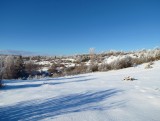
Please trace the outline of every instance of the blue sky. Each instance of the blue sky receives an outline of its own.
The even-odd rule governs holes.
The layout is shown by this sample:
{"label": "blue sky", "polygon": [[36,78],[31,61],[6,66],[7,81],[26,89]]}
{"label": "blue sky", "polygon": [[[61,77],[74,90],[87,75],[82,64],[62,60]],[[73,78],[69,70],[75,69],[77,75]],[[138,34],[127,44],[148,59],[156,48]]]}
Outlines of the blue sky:
{"label": "blue sky", "polygon": [[35,52],[50,54],[69,54],[84,53],[88,53],[89,48],[95,48],[97,52],[105,51],[110,49],[119,50],[134,50],[146,48],[153,48],[160,45],[160,0],[0,0],[0,50],[15,50]]}

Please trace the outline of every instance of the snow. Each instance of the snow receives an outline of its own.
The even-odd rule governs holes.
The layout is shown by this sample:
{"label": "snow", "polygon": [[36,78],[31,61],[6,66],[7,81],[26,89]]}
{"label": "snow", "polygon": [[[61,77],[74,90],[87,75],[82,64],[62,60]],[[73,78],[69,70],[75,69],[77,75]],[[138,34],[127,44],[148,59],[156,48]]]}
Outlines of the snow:
{"label": "snow", "polygon": [[50,67],[43,67],[38,71],[46,71],[47,72],[49,68]]}
{"label": "snow", "polygon": [[74,63],[60,63],[66,66],[64,67],[75,67],[76,64]]}
{"label": "snow", "polygon": [[40,62],[36,62],[36,64],[43,65],[52,65],[52,63],[48,61],[42,61]]}
{"label": "snow", "polygon": [[71,58],[67,58],[65,59],[61,59],[64,61],[68,61],[75,62],[75,59]]}
{"label": "snow", "polygon": [[[118,70],[85,74],[80,75],[57,78],[46,78],[38,80],[6,80],[5,82],[6,86],[0,90],[0,120],[17,120],[21,121],[30,120],[35,121],[40,120],[51,121],[160,121],[160,114],[159,116],[160,108],[160,78],[159,74],[160,70],[160,61],[156,61],[152,66],[154,67],[150,69],[144,69],[146,63],[139,66]],[[131,81],[124,81],[123,78],[127,76],[131,76],[137,80]]]}
{"label": "snow", "polygon": [[91,64],[91,60],[90,60],[84,64],[88,65],[86,66],[89,66]]}

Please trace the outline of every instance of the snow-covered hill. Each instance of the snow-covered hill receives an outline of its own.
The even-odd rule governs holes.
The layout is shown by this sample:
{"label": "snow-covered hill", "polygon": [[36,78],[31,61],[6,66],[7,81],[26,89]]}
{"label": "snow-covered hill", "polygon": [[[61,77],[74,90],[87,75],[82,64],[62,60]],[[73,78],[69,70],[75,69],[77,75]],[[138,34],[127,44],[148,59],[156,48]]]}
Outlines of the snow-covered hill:
{"label": "snow-covered hill", "polygon": [[[41,120],[64,121],[160,121],[160,74],[159,76],[160,68],[160,61],[158,61],[153,64],[153,68],[145,69],[145,64],[135,67],[128,68],[119,70],[115,70],[106,72],[102,72],[92,73],[74,76],[65,77],[57,78],[48,78],[37,80],[11,80],[5,81],[5,87],[0,90],[0,121],[13,120],[30,120],[34,121]],[[123,78],[128,76],[135,78],[135,80],[131,81],[124,81]]]}

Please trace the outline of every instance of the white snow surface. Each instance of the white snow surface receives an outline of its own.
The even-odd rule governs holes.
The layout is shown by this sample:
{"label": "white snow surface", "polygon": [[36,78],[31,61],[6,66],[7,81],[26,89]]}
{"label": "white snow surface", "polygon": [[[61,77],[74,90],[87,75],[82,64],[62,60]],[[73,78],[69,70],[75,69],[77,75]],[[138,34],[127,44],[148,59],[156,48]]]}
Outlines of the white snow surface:
{"label": "white snow surface", "polygon": [[[5,87],[0,90],[0,121],[13,121],[23,121],[35,121],[39,120],[52,121],[160,121],[160,74],[159,76],[160,68],[160,61],[156,61],[158,62],[154,62],[153,68],[149,69],[144,69],[145,64],[135,67],[128,68],[124,69],[105,72],[101,72],[85,74],[73,76],[57,78],[46,78],[38,80],[9,80],[5,81]],[[124,81],[123,78],[127,76],[130,76],[136,79],[132,81]]]}
{"label": "white snow surface", "polygon": [[71,58],[67,58],[65,59],[61,59],[64,60],[74,62],[75,62],[75,59]]}
{"label": "white snow surface", "polygon": [[36,64],[43,65],[52,65],[52,63],[48,61],[42,61],[40,62],[36,62]]}
{"label": "white snow surface", "polygon": [[39,71],[46,71],[47,72],[49,68],[50,67],[41,67],[43,68],[39,69]]}

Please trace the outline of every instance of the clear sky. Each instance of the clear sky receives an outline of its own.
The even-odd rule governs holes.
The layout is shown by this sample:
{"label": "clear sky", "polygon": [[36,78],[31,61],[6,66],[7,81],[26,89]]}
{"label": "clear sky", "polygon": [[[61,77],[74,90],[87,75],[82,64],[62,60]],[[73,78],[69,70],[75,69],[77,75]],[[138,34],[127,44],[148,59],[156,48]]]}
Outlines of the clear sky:
{"label": "clear sky", "polygon": [[36,52],[41,52],[49,54],[66,54],[87,53],[89,49],[93,47],[99,52],[108,50],[112,49],[117,50],[134,50],[146,48],[153,48],[160,45],[160,0],[0,0],[0,50],[18,50]]}

